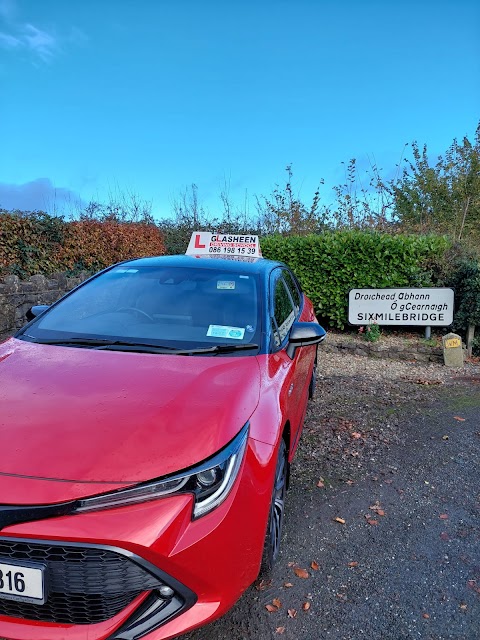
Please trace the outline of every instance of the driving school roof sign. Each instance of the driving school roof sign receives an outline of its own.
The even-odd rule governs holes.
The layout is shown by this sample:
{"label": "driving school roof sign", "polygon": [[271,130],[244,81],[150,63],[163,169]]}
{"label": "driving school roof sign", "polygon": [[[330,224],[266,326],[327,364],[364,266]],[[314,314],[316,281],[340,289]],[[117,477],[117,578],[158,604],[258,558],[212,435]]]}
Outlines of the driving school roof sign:
{"label": "driving school roof sign", "polygon": [[453,322],[454,302],[454,290],[449,288],[392,288],[390,289],[352,289],[349,293],[349,323],[353,325],[362,325],[376,323],[381,325],[449,326]]}
{"label": "driving school roof sign", "polygon": [[208,232],[193,232],[186,253],[186,254],[196,256],[203,255],[218,256],[216,257],[227,256],[261,257],[261,253],[258,236],[254,235],[222,234],[216,234]]}

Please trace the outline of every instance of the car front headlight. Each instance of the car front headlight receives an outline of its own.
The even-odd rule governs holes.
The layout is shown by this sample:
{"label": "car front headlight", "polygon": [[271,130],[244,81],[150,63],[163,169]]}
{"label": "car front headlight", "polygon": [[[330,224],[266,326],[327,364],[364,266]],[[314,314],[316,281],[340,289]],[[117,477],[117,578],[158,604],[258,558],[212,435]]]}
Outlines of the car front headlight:
{"label": "car front headlight", "polygon": [[75,512],[82,512],[94,511],[118,507],[149,501],[166,496],[185,493],[192,493],[194,497],[193,518],[198,518],[210,512],[222,503],[228,495],[238,474],[244,455],[246,447],[249,427],[248,422],[240,432],[226,447],[209,459],[190,469],[171,476],[146,483],[127,489],[79,500]]}

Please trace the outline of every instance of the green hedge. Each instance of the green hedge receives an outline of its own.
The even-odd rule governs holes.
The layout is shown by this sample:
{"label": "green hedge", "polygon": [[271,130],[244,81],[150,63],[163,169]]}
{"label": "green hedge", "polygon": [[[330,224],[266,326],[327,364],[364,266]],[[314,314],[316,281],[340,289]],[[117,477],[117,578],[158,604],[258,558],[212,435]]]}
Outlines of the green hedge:
{"label": "green hedge", "polygon": [[348,318],[348,291],[353,288],[417,287],[432,285],[432,280],[429,268],[436,257],[443,254],[450,246],[448,240],[440,236],[416,236],[394,235],[352,230],[353,231],[326,232],[320,235],[298,236],[270,236],[261,240],[262,252],[265,258],[283,261],[290,266],[299,279],[306,293],[313,302],[317,315],[330,326],[344,328]]}

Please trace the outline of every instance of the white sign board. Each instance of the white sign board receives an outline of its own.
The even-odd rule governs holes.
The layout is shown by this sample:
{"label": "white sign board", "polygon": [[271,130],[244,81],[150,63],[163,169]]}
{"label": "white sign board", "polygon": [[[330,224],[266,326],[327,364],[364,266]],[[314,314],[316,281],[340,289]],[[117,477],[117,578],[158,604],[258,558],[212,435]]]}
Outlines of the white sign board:
{"label": "white sign board", "polygon": [[193,232],[186,253],[193,256],[208,255],[217,257],[228,256],[261,257],[261,251],[258,236],[230,234],[213,234],[209,232]]}
{"label": "white sign board", "polygon": [[353,325],[366,325],[374,323],[382,325],[448,326],[453,323],[454,301],[454,290],[449,288],[392,288],[390,289],[352,289],[349,293],[349,323]]}

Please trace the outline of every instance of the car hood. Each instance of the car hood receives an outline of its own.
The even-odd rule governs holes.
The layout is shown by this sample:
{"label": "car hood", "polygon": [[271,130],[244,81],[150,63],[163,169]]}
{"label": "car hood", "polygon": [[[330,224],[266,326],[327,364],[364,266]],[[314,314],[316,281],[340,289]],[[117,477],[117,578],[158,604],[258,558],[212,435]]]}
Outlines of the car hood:
{"label": "car hood", "polygon": [[129,484],[148,480],[187,468],[213,455],[235,436],[250,417],[258,403],[260,380],[259,367],[255,356],[227,357],[180,356],[104,351],[28,343],[12,338],[0,346],[0,478],[12,480],[12,476],[35,479],[68,480],[77,483]]}

